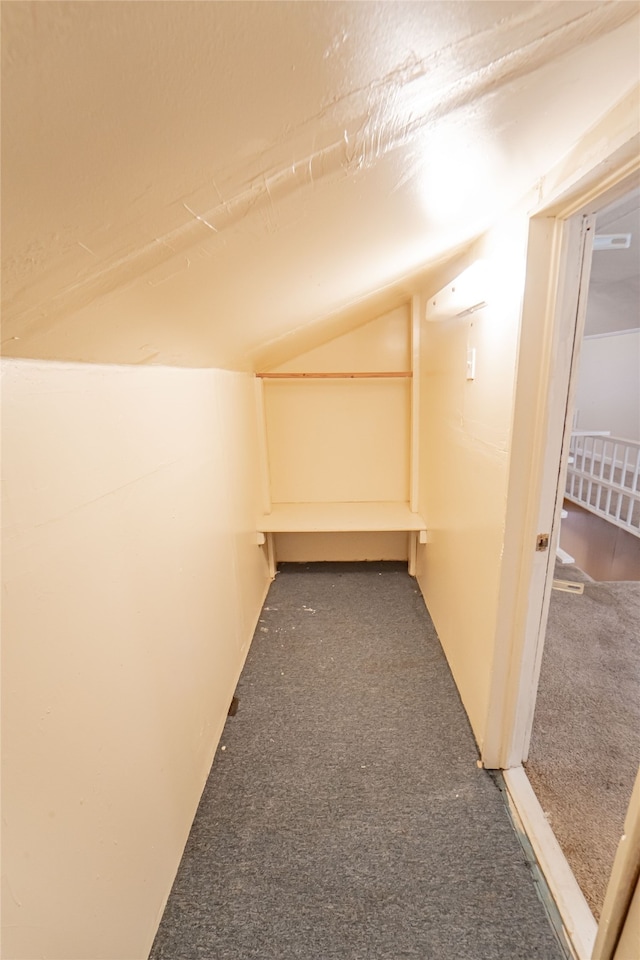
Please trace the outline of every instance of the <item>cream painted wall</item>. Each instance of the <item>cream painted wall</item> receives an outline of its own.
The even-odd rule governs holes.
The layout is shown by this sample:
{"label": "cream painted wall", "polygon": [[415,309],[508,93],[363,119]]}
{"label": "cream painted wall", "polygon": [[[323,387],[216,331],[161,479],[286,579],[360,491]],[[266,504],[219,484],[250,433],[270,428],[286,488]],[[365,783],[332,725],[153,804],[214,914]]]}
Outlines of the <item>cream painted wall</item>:
{"label": "cream painted wall", "polygon": [[[522,761],[522,744],[511,750],[513,732],[520,721],[518,691],[533,685],[528,663],[534,659],[527,634],[530,599],[544,569],[534,548],[536,531],[550,528],[540,525],[544,438],[540,425],[549,404],[544,359],[551,343],[549,317],[554,303],[545,284],[557,253],[553,227],[555,215],[570,216],[609,187],[624,192],[623,177],[637,169],[638,124],[637,89],[596,126],[537,186],[509,218],[502,218],[459,262],[446,266],[423,290],[424,297],[432,295],[460,274],[477,257],[486,259],[489,272],[487,306],[470,329],[471,317],[422,325],[420,508],[432,540],[418,551],[417,575],[485,761],[493,767]],[[465,382],[466,340],[477,349],[477,380]],[[524,328],[522,324],[525,274],[529,275]],[[514,417],[530,429],[512,434]],[[570,338],[565,335],[561,348],[570,349]]]}
{"label": "cream painted wall", "polygon": [[317,347],[299,354],[294,358],[275,367],[279,372],[332,372],[409,371],[411,367],[409,332],[410,313],[408,303],[398,308],[383,314],[331,338]]}
{"label": "cream painted wall", "polygon": [[405,532],[343,532],[341,533],[281,533],[276,535],[276,556],[278,562],[363,561],[392,560],[407,561],[409,553],[409,535]]}
{"label": "cream painted wall", "polygon": [[[489,305],[475,314],[432,322],[421,320],[421,352],[419,509],[428,524],[429,544],[419,547],[417,577],[478,742],[483,744],[493,663],[505,522],[511,424],[528,221],[524,213],[505,219],[430,288],[426,288],[423,303],[477,259],[485,261],[487,277],[481,296]],[[476,377],[472,382],[466,379],[467,349],[476,350]]]}
{"label": "cream painted wall", "polygon": [[408,501],[409,412],[410,398],[409,380],[343,380],[267,381],[265,385],[265,404],[272,501],[277,502]]}
{"label": "cream painted wall", "polygon": [[266,561],[255,540],[256,425],[252,377],[220,371],[71,365],[25,361],[3,361],[3,643],[2,656],[3,896],[3,957],[14,960],[142,960],[146,958],[186,840],[268,584]]}
{"label": "cream painted wall", "polygon": [[585,338],[582,344],[575,409],[578,413],[577,428],[583,430],[610,430],[613,436],[640,441],[640,329],[611,336]]}

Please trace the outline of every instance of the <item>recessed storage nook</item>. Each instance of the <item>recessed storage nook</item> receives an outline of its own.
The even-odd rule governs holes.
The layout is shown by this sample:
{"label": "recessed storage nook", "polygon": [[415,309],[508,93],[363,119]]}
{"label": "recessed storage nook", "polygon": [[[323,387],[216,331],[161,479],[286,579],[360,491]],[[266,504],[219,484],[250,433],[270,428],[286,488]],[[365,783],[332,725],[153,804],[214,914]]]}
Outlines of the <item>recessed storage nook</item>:
{"label": "recessed storage nook", "polygon": [[410,573],[414,572],[417,541],[426,542],[426,525],[417,508],[417,441],[419,322],[416,303],[406,304],[256,376],[259,423],[263,424],[264,510],[258,530],[266,539],[272,576],[278,561],[353,560],[408,560]]}

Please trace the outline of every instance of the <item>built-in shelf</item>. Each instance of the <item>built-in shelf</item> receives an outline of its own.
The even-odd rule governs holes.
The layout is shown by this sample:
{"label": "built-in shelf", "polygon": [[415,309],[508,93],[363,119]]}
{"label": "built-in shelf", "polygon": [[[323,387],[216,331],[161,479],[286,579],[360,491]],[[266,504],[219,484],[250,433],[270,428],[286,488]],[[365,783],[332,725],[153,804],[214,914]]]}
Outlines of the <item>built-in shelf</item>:
{"label": "built-in shelf", "polygon": [[259,531],[264,533],[356,532],[426,532],[426,523],[419,514],[411,511],[408,502],[329,502],[327,503],[274,503],[270,513],[263,515],[259,523]]}
{"label": "built-in shelf", "polygon": [[398,379],[411,378],[413,374],[409,371],[377,371],[373,372],[260,372],[256,373],[256,377],[263,379],[278,379],[282,380],[305,379]]}
{"label": "built-in shelf", "polygon": [[[263,515],[257,519],[257,545],[264,546],[271,576],[276,575],[278,547],[285,556],[322,555],[397,555],[406,542],[409,573],[415,576],[422,551],[418,549],[429,541],[425,519],[418,513],[418,468],[421,300],[412,297],[410,323],[401,340],[397,338],[398,327],[395,318],[390,329],[384,323],[381,335],[392,329],[394,347],[388,351],[385,340],[364,339],[365,352],[358,348],[358,340],[315,355],[306,370],[303,355],[287,368],[254,372],[260,430]],[[331,493],[326,487],[334,486],[336,496],[364,497],[389,496],[400,500],[324,502]],[[277,502],[285,496],[298,502]]]}

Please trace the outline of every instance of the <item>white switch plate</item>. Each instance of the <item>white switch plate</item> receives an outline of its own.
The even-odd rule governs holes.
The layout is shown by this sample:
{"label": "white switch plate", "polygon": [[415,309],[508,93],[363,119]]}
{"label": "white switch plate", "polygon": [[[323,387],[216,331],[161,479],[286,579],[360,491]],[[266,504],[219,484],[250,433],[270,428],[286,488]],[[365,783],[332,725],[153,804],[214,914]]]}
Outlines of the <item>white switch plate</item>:
{"label": "white switch plate", "polygon": [[467,353],[467,365],[466,380],[475,380],[476,362],[476,348],[468,348]]}

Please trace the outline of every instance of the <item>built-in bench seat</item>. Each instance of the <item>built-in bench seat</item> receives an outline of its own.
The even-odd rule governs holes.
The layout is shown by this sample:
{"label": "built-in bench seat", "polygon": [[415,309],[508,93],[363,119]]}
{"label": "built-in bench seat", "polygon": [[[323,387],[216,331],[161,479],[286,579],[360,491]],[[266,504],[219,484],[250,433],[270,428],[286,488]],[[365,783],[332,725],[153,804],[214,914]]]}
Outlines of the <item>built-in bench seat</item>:
{"label": "built-in bench seat", "polygon": [[[417,534],[420,542],[426,542],[426,523],[421,515],[411,510],[408,502],[310,502],[304,503],[272,503],[271,512],[263,515],[258,524],[258,533],[267,537],[271,570],[275,575],[275,559],[271,534],[277,533],[352,532],[407,532]],[[409,565],[412,574],[415,560],[415,542],[410,552]]]}

